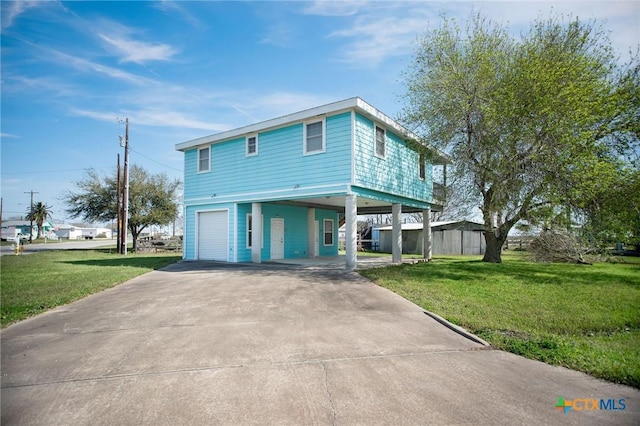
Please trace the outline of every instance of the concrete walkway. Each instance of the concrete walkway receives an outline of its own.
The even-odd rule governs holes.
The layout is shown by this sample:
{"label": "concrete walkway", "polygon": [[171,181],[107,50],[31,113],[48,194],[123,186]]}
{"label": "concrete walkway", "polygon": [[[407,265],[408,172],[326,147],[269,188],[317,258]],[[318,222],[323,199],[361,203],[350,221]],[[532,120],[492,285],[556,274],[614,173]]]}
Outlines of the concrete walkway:
{"label": "concrete walkway", "polygon": [[[114,288],[9,327],[1,332],[1,424],[109,424],[335,425],[462,424],[640,424],[640,393],[632,388],[610,384],[573,371],[536,362],[487,347],[466,338],[427,316],[422,309],[352,272],[278,265],[232,265],[201,262],[181,263],[144,275]],[[560,396],[568,400],[579,398],[625,400],[625,411],[558,411],[554,408]]]}

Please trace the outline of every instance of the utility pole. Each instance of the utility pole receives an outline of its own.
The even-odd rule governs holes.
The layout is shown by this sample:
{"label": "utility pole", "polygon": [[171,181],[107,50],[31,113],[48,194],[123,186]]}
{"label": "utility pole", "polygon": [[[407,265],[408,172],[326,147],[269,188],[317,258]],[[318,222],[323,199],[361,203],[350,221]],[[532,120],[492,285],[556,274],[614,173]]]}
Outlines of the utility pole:
{"label": "utility pole", "polygon": [[117,188],[116,193],[117,201],[116,199],[117,221],[117,252],[122,255],[121,241],[122,235],[121,230],[122,232],[122,222],[121,199],[121,176],[120,155],[118,152],[117,157]]}
{"label": "utility pole", "polygon": [[35,192],[32,190],[28,192],[23,192],[26,194],[30,194],[31,198],[30,205],[30,215],[29,213],[30,221],[30,229],[29,242],[32,243],[33,223],[33,197],[34,193],[38,193],[40,192]]}
{"label": "utility pole", "polygon": [[123,208],[123,234],[121,239],[122,249],[121,254],[126,255],[127,253],[127,240],[128,218],[128,209],[129,187],[128,163],[129,153],[129,122],[127,117],[125,121],[126,125],[124,144],[124,170],[123,183],[124,187]]}

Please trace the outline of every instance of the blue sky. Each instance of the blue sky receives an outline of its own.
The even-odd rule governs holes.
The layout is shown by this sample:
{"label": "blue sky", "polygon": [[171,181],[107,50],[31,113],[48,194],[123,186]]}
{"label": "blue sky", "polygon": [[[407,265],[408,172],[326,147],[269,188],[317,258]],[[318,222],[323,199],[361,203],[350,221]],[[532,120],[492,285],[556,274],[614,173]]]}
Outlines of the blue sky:
{"label": "blue sky", "polygon": [[1,2],[1,58],[1,188],[5,218],[24,214],[29,205],[29,190],[37,191],[33,198],[51,205],[56,222],[69,221],[61,195],[83,177],[85,168],[93,167],[103,174],[114,172],[117,152],[123,154],[117,137],[126,131],[117,118],[130,120],[131,161],[154,173],[163,172],[171,177],[182,178],[182,154],[174,150],[174,144],[357,95],[394,118],[401,109],[403,90],[400,73],[410,64],[416,38],[439,23],[442,15],[464,21],[476,10],[501,23],[508,24],[515,35],[528,29],[533,19],[549,17],[549,12],[597,20],[608,30],[613,45],[623,57],[640,46],[640,1],[474,2],[386,2],[357,0],[329,2],[163,2]]}

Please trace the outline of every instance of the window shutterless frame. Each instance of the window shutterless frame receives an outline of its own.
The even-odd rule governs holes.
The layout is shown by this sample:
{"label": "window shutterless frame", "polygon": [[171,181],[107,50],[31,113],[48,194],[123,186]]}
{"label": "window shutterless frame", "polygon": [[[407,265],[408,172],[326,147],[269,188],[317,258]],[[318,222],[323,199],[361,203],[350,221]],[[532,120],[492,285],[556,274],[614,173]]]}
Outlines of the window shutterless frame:
{"label": "window shutterless frame", "polygon": [[246,156],[253,156],[258,154],[258,135],[251,135],[246,137]]}
{"label": "window shutterless frame", "polygon": [[197,173],[203,173],[211,171],[211,146],[206,146],[208,147],[198,148],[197,169]]}
{"label": "window shutterless frame", "polygon": [[386,133],[385,129],[379,126],[375,125],[374,128],[374,134],[375,142],[374,153],[376,157],[382,158],[386,158]]}
{"label": "window shutterless frame", "polygon": [[[251,213],[246,213],[246,248],[249,249],[252,247],[254,234],[253,229],[253,217]],[[264,248],[264,242],[262,236],[258,236],[260,237],[260,245],[261,249]],[[260,219],[262,225],[264,222],[264,217],[262,214]],[[264,227],[262,227],[263,231],[264,233]]]}
{"label": "window shutterless frame", "polygon": [[306,155],[315,154],[325,152],[326,148],[326,123],[324,119],[316,121],[303,123],[303,154]]}
{"label": "window shutterless frame", "polygon": [[333,219],[323,219],[323,246],[330,246],[334,245],[334,223]]}

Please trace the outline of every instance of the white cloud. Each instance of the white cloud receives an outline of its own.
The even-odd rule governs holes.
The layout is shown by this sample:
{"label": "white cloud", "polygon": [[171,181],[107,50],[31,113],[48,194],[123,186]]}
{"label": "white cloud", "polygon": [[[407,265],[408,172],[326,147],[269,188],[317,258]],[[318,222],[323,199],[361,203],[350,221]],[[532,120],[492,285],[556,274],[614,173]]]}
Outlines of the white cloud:
{"label": "white cloud", "polygon": [[107,66],[52,49],[46,49],[47,52],[46,59],[54,60],[60,64],[60,65],[71,66],[83,72],[95,72],[119,80],[123,80],[138,85],[142,85],[154,83],[153,80],[143,77],[115,68]]}
{"label": "white cloud", "polygon": [[72,108],[70,111],[73,115],[91,118],[100,121],[115,122],[117,117],[128,117],[131,125],[136,125],[158,127],[173,127],[183,129],[188,129],[221,132],[230,129],[230,125],[208,122],[192,118],[182,113],[174,111],[148,110],[124,111],[115,112],[95,111],[77,108]]}
{"label": "white cloud", "polygon": [[415,47],[414,42],[430,28],[438,25],[442,16],[458,20],[462,25],[475,13],[480,13],[497,23],[507,25],[514,36],[528,31],[535,19],[545,19],[551,16],[558,16],[566,19],[578,17],[582,21],[595,20],[609,32],[612,45],[621,55],[626,55],[629,49],[636,50],[640,43],[640,2],[632,1],[593,2],[587,1],[478,1],[474,2],[454,1],[449,3],[427,2],[372,2],[367,4],[367,8],[353,18],[347,27],[330,33],[327,37],[344,39],[345,43],[339,52],[341,61],[357,67],[369,67],[378,65],[391,58],[411,53]]}
{"label": "white cloud", "polygon": [[350,28],[332,32],[328,37],[339,37],[349,40],[340,53],[342,61],[358,67],[367,67],[376,65],[391,57],[404,55],[410,53],[413,49],[413,42],[426,28],[427,20],[430,16],[424,13],[408,13],[404,12],[401,16],[383,16],[373,17],[369,15],[359,16]]}
{"label": "white cloud", "polygon": [[267,28],[267,34],[260,41],[261,44],[269,44],[273,45],[277,47],[287,47],[291,41],[293,36],[293,32],[284,22],[280,22]]}
{"label": "white cloud", "polygon": [[24,91],[36,91],[40,92],[45,91],[53,93],[57,96],[62,96],[66,97],[79,95],[80,91],[72,85],[67,83],[61,82],[56,79],[49,77],[30,77],[18,75],[5,75],[3,82],[3,91],[11,92]]}
{"label": "white cloud", "polygon": [[20,138],[20,136],[12,134],[6,133],[0,133],[0,138],[5,138],[18,139]]}
{"label": "white cloud", "polygon": [[366,6],[368,2],[365,0],[347,0],[337,1],[317,0],[309,4],[309,6],[303,9],[302,13],[311,15],[330,16],[348,16],[356,14],[361,9]]}
{"label": "white cloud", "polygon": [[171,46],[166,44],[160,43],[155,44],[129,39],[122,37],[108,36],[99,32],[98,35],[113,51],[120,56],[122,62],[133,62],[142,64],[148,61],[165,61],[170,59],[177,51]]}
{"label": "white cloud", "polygon": [[[518,3],[518,7],[504,7],[504,3],[498,2],[485,2],[478,4],[478,10],[497,22],[508,24],[512,32],[517,35],[522,31],[528,31],[533,21],[537,19],[546,19],[552,16],[562,17],[566,21],[577,18],[584,22],[595,20],[608,32],[613,48],[623,55],[627,53],[630,47],[635,51],[640,43],[640,1],[611,1],[605,2],[583,1],[558,1],[552,2],[526,1]],[[461,15],[459,19],[465,19],[469,16]]]}
{"label": "white cloud", "polygon": [[169,15],[172,14],[180,16],[191,28],[195,28],[202,31],[206,26],[202,22],[192,14],[185,8],[177,2],[173,0],[162,0],[159,2],[154,4],[155,7]]}
{"label": "white cloud", "polygon": [[11,27],[16,19],[25,12],[29,9],[40,6],[44,2],[26,1],[20,1],[4,2],[3,0],[2,5],[4,6],[2,9],[2,20],[1,27],[3,30]]}

